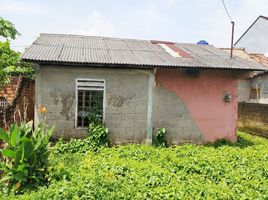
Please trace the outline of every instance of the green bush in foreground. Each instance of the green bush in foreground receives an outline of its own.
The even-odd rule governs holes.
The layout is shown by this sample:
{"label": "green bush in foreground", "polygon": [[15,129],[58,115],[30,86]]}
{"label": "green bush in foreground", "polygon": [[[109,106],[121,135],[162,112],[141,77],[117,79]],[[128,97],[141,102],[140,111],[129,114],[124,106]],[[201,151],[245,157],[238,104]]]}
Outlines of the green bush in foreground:
{"label": "green bush in foreground", "polygon": [[97,152],[89,151],[84,154],[76,153],[51,154],[49,159],[52,167],[50,170],[50,183],[49,187],[40,187],[35,191],[29,191],[23,195],[13,196],[9,196],[8,199],[110,199],[268,199],[268,140],[262,138],[250,136],[243,133],[239,133],[238,143],[234,144],[230,144],[225,142],[220,142],[215,145],[200,146],[189,144],[171,148],[157,148],[149,146],[137,145],[132,145],[109,148],[102,148]]}
{"label": "green bush in foreground", "polygon": [[0,162],[1,166],[0,167],[2,174],[0,174],[0,180],[2,183],[2,192],[5,188],[8,194],[12,190],[17,193],[25,188],[34,188],[42,184],[46,183],[47,168],[49,152],[48,150],[49,146],[49,140],[53,132],[53,128],[49,129],[42,123],[33,131],[33,122],[31,121],[27,123],[22,123],[19,127],[17,124],[13,124],[7,132],[0,128],[0,139],[4,141],[7,145],[7,147],[3,149],[0,149],[0,154],[3,154],[4,160]]}

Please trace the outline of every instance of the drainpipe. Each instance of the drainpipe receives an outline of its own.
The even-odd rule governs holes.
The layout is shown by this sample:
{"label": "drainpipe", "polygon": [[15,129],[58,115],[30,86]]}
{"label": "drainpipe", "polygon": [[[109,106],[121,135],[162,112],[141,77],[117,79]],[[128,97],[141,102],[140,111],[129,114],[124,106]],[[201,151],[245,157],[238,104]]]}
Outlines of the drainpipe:
{"label": "drainpipe", "polygon": [[151,145],[152,143],[153,131],[152,118],[153,100],[153,90],[155,83],[155,78],[156,68],[152,71],[137,70],[137,71],[145,74],[148,75],[148,91],[147,108],[147,126],[146,135],[145,144],[147,145]]}
{"label": "drainpipe", "polygon": [[147,131],[145,144],[150,145],[152,144],[153,128],[152,121],[152,116],[153,98],[153,90],[155,79],[155,68],[154,71],[149,73],[148,76],[148,92],[147,109]]}

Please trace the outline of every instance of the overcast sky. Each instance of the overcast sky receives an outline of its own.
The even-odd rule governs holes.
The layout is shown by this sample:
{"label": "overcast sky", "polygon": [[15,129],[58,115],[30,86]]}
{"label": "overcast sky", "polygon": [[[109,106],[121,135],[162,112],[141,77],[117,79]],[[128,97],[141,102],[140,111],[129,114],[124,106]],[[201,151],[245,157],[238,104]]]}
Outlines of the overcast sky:
{"label": "overcast sky", "polygon": [[[15,41],[12,44],[16,49],[21,51],[28,46],[38,37],[39,33],[65,33],[106,36],[142,39],[152,39],[195,43],[202,39],[206,40],[211,44],[218,47],[230,47],[230,42],[231,26],[230,21],[226,14],[223,6],[221,0],[45,0],[0,0],[0,16],[12,21],[22,35]],[[232,17],[236,24],[235,35],[235,41],[251,24],[260,15],[268,16],[268,0],[225,0],[228,9]]]}

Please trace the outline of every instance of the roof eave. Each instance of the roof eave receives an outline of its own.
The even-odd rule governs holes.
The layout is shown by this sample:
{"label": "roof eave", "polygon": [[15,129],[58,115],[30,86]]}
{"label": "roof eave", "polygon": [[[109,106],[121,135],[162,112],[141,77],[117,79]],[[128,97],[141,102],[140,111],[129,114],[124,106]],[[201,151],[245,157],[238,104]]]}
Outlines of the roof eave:
{"label": "roof eave", "polygon": [[73,62],[69,62],[49,61],[45,61],[26,59],[22,59],[22,61],[29,62],[41,65],[67,66],[71,66],[90,67],[116,68],[135,69],[152,69],[156,68],[175,69],[194,69],[192,68],[199,69],[209,69],[220,70],[224,70],[251,71],[268,71],[268,69],[264,68],[255,69],[247,68],[229,68],[223,67],[203,66],[189,66],[169,65],[148,65],[140,64],[142,65],[130,64],[121,64],[101,63],[89,63]]}

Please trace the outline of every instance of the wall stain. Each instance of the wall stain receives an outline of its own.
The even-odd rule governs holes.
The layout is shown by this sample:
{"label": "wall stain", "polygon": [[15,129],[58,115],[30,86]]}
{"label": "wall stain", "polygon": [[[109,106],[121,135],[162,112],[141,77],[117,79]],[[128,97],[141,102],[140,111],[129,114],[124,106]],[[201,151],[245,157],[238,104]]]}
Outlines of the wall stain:
{"label": "wall stain", "polygon": [[64,116],[66,120],[69,120],[71,118],[72,114],[72,110],[75,98],[76,97],[72,94],[61,94],[62,111],[59,113]]}
{"label": "wall stain", "polygon": [[124,104],[128,101],[132,99],[134,97],[119,96],[113,95],[109,98],[108,103],[108,104],[113,106],[116,107],[122,107],[123,105]]}
{"label": "wall stain", "polygon": [[62,93],[62,91],[60,89],[56,88],[50,92],[50,95],[53,99],[54,104],[57,105],[58,105],[58,104],[60,100],[60,96],[58,95]]}

